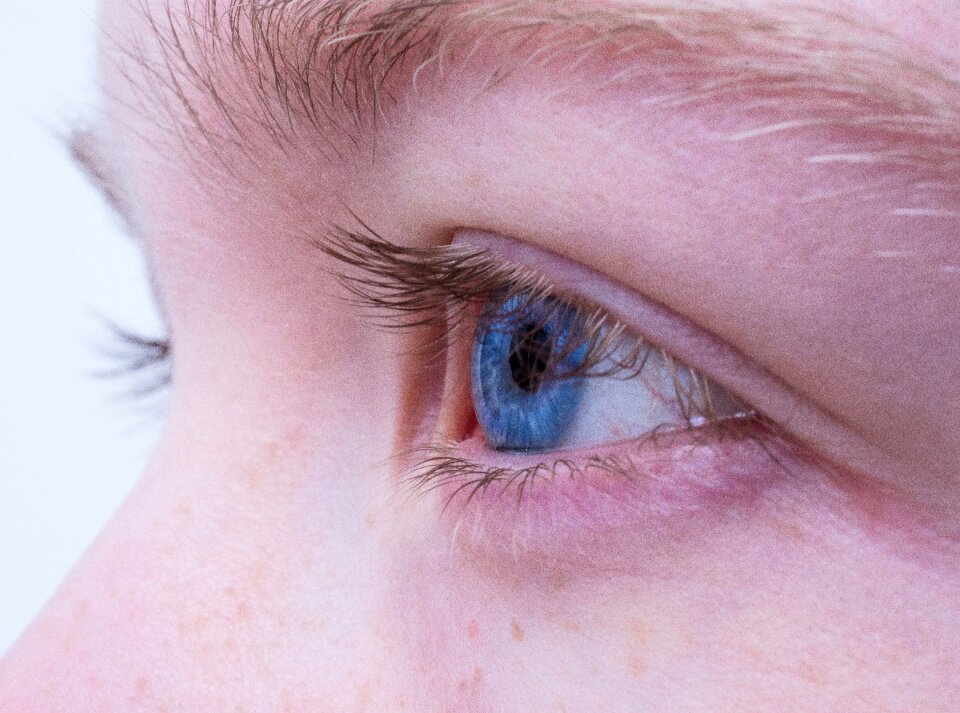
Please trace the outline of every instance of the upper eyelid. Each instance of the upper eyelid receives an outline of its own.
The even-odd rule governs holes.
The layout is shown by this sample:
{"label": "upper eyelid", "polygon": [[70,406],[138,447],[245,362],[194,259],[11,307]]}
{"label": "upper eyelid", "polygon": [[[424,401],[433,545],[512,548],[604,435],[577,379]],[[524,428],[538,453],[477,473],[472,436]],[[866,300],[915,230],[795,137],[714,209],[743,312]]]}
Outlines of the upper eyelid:
{"label": "upper eyelid", "polygon": [[[532,294],[560,299],[581,309],[601,309],[618,324],[636,330],[644,339],[664,348],[676,341],[677,315],[653,301],[633,295],[632,291],[584,266],[573,267],[572,263],[516,240],[475,230],[458,231],[460,242],[424,248],[403,247],[385,239],[364,223],[362,232],[340,229],[316,246],[324,253],[358,272],[340,271],[336,275],[362,307],[372,310],[384,326],[414,326],[429,323],[449,323],[449,315],[435,309],[439,304],[448,307],[451,301],[483,303],[493,293],[505,287],[519,285]],[[686,325],[697,350],[729,351],[731,362],[744,360],[740,353],[695,325]],[[630,309],[616,310],[612,303],[630,301]]]}
{"label": "upper eyelid", "polygon": [[[458,231],[459,242],[424,248],[403,247],[390,242],[361,222],[363,232],[340,229],[317,246],[322,252],[358,272],[338,272],[339,279],[362,307],[373,311],[381,326],[400,327],[442,323],[450,325],[450,306],[485,303],[492,294],[507,287],[530,293],[532,301],[553,297],[583,311],[601,311],[613,326],[632,330],[642,340],[666,350],[679,360],[695,363],[702,351],[726,352],[728,365],[747,362],[736,350],[697,326],[682,321],[687,339],[677,339],[678,316],[666,308],[623,287],[611,279],[519,241],[474,230]],[[615,309],[615,302],[629,302],[629,308]],[[692,344],[685,349],[677,343],[682,341]]]}
{"label": "upper eyelid", "polygon": [[75,165],[82,171],[91,185],[98,190],[108,205],[120,219],[126,234],[138,242],[142,242],[142,232],[135,219],[134,212],[124,191],[124,185],[113,162],[109,160],[109,146],[102,129],[98,130],[77,126],[65,138],[65,144]]}

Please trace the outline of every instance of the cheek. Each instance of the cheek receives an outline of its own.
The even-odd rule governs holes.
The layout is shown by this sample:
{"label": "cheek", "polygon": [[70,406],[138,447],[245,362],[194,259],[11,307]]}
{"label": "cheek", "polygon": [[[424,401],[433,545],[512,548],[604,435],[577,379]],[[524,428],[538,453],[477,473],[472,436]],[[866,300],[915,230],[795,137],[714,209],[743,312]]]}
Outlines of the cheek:
{"label": "cheek", "polygon": [[387,616],[396,623],[398,639],[408,643],[408,680],[425,682],[432,701],[459,711],[529,710],[533,702],[550,711],[635,711],[639,701],[655,701],[659,709],[678,712],[769,710],[771,691],[796,702],[796,711],[884,711],[897,701],[923,702],[922,710],[948,711],[960,694],[960,568],[957,556],[918,561],[910,542],[865,529],[862,515],[820,493],[792,494],[733,516],[696,535],[668,543],[657,541],[631,552],[632,568],[585,578],[561,566],[543,565],[521,572],[505,551],[498,562],[473,560],[440,526],[405,543],[392,558],[397,589],[396,610]]}
{"label": "cheek", "polygon": [[280,439],[271,439],[257,455],[218,463],[208,454],[193,453],[185,439],[163,453],[33,627],[0,666],[0,710],[126,711],[169,710],[390,710],[399,696],[390,664],[399,657],[383,640],[381,610],[384,582],[373,544],[358,524],[364,522],[363,500],[350,490],[316,482],[318,475],[285,457]]}

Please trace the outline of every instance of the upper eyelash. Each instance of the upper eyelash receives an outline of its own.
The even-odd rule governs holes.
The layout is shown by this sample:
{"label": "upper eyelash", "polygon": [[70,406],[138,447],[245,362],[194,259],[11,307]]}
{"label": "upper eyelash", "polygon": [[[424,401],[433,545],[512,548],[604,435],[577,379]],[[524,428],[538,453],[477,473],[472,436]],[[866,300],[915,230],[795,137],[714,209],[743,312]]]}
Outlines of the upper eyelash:
{"label": "upper eyelash", "polygon": [[105,352],[106,356],[115,363],[115,367],[98,372],[97,376],[104,378],[134,378],[134,383],[126,390],[133,398],[145,398],[166,390],[172,384],[172,363],[173,353],[172,342],[165,338],[151,338],[138,335],[107,320],[106,325],[110,332],[113,343]]}
{"label": "upper eyelash", "polygon": [[440,308],[479,302],[494,292],[513,285],[521,285],[532,294],[550,294],[551,288],[546,279],[519,265],[510,265],[494,259],[485,251],[465,246],[445,245],[422,248],[400,246],[385,239],[361,221],[364,232],[337,228],[319,247],[324,253],[349,267],[358,269],[359,273],[339,272],[338,277],[347,290],[357,298],[360,305],[370,308],[381,318],[381,326],[405,328],[449,323],[449,316]]}
{"label": "upper eyelash", "polygon": [[[574,372],[545,375],[566,378],[614,376],[625,379],[640,375],[652,353],[659,352],[671,374],[679,410],[688,428],[722,422],[715,409],[712,382],[694,369],[681,364],[666,351],[629,332],[625,325],[600,307],[555,286],[545,277],[522,265],[506,262],[484,249],[452,244],[428,247],[404,247],[386,240],[358,218],[362,231],[338,228],[318,247],[326,254],[356,271],[340,271],[337,276],[359,305],[373,311],[379,326],[402,329],[446,325],[448,335],[471,313],[471,305],[486,304],[494,294],[501,304],[519,296],[519,306],[506,315],[508,329],[535,309],[538,317],[547,323],[553,310],[572,310],[575,317],[566,348],[571,352],[587,347]],[[501,315],[493,316],[482,310],[476,329],[492,329],[505,318]],[[691,383],[687,386],[680,377],[680,369],[686,369]],[[553,364],[564,363],[565,352],[555,357]],[[744,404],[744,412],[756,417],[756,413]]]}

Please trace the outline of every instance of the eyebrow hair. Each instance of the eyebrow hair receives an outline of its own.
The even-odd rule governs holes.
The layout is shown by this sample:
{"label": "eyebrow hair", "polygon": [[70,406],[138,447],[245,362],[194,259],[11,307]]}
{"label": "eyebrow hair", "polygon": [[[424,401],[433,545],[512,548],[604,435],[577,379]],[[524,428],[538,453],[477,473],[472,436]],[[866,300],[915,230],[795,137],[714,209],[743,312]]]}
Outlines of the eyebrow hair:
{"label": "eyebrow hair", "polygon": [[652,85],[659,91],[644,102],[652,106],[678,107],[724,101],[739,104],[764,120],[717,138],[726,141],[742,141],[767,134],[795,132],[817,127],[847,129],[877,139],[809,158],[814,163],[890,163],[932,169],[952,185],[960,167],[960,86],[956,67],[939,57],[929,57],[926,64],[910,59],[911,50],[893,35],[836,12],[804,6],[767,13],[718,1],[642,0],[626,5],[592,7],[581,2],[523,0],[481,3],[452,0],[168,0],[157,10],[141,0],[154,42],[125,50],[127,74],[145,88],[140,109],[152,122],[165,118],[169,132],[185,141],[199,136],[214,154],[227,145],[249,155],[248,131],[261,130],[280,148],[294,146],[306,126],[334,158],[363,145],[410,94],[423,93],[426,72],[448,81],[495,42],[501,64],[485,68],[489,88],[534,67],[564,78],[589,68],[593,88]]}

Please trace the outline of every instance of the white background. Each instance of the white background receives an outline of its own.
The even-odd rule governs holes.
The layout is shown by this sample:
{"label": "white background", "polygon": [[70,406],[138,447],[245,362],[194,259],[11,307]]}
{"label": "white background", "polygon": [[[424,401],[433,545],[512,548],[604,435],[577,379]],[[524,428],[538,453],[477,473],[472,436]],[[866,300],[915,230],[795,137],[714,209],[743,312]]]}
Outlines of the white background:
{"label": "white background", "polygon": [[95,378],[91,375],[112,365],[101,352],[112,343],[99,315],[152,336],[158,333],[138,249],[71,162],[61,140],[73,124],[96,117],[95,64],[95,0],[3,0],[4,30],[0,48],[0,376],[0,652],[5,651],[50,595],[132,486],[145,463],[161,423],[123,395],[124,383]]}

